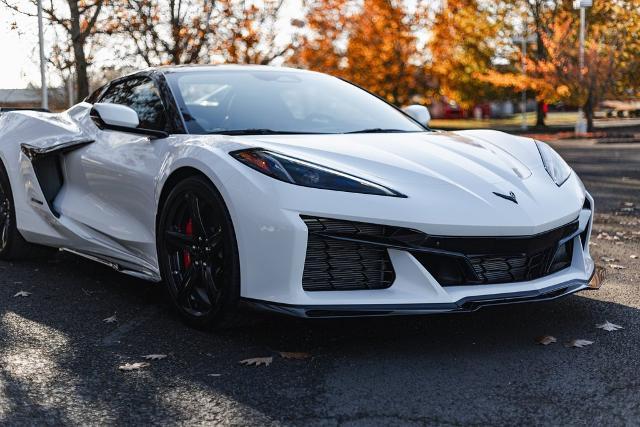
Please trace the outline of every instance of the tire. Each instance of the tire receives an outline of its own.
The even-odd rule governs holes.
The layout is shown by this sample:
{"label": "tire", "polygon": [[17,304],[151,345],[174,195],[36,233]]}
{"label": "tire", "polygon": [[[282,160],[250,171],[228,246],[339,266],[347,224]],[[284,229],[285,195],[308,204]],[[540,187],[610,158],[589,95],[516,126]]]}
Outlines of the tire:
{"label": "tire", "polygon": [[16,260],[31,259],[50,256],[55,250],[55,249],[30,243],[25,240],[19,232],[17,228],[16,214],[15,209],[12,191],[7,173],[3,165],[0,163],[0,259],[5,260]]}
{"label": "tire", "polygon": [[220,194],[206,178],[196,176],[185,179],[177,184],[170,192],[162,206],[157,231],[157,242],[159,262],[167,294],[173,305],[186,323],[194,328],[208,330],[227,327],[236,319],[240,290],[239,258],[234,228],[228,211]]}

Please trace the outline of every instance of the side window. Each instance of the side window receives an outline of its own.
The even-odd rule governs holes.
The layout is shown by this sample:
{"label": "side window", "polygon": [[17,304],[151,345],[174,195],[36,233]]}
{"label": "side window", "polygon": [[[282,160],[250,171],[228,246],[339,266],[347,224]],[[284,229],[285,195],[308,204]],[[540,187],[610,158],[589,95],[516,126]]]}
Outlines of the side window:
{"label": "side window", "polygon": [[147,78],[138,79],[134,78],[113,85],[108,89],[100,100],[100,102],[120,104],[128,106],[137,112],[140,121],[139,128],[158,130],[166,130],[166,116],[159,92],[153,82]]}

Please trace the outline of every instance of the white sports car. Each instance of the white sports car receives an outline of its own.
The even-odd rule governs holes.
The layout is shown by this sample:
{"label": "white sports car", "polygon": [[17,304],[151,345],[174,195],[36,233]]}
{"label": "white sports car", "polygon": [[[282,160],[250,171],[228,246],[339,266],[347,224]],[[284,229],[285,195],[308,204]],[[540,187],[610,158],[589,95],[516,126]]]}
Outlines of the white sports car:
{"label": "white sports car", "polygon": [[0,117],[1,258],[14,259],[35,253],[42,246],[59,248],[106,264],[122,272],[156,282],[163,281],[176,308],[191,325],[208,328],[234,312],[240,302],[263,309],[304,317],[358,316],[469,311],[488,305],[550,299],[599,285],[588,245],[595,204],[578,177],[554,150],[542,142],[489,130],[446,132],[429,130],[427,108],[413,105],[402,111],[346,81],[318,73],[282,68],[245,66],[203,66],[149,69],[113,81],[64,113],[8,112]]}

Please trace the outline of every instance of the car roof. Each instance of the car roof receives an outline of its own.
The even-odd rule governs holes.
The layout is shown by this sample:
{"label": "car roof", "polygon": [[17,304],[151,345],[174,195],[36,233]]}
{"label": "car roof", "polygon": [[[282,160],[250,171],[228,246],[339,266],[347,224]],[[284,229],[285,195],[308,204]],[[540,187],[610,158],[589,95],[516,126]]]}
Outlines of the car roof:
{"label": "car roof", "polygon": [[187,64],[185,65],[171,65],[152,67],[145,70],[140,70],[145,72],[156,71],[162,73],[186,73],[196,71],[209,71],[213,72],[220,71],[275,71],[297,73],[312,73],[312,71],[280,66],[256,65],[234,64],[221,64],[217,65],[211,64]]}

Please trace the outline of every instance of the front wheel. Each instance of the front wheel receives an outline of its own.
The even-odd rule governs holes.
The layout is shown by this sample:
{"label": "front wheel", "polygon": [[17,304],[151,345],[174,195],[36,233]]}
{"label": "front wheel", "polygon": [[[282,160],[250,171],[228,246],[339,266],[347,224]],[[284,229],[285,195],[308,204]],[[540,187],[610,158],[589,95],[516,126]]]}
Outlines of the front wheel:
{"label": "front wheel", "polygon": [[186,322],[191,326],[201,329],[209,329],[234,316],[240,293],[239,276],[239,260],[234,229],[227,209],[218,191],[205,178],[191,177],[182,181],[171,190],[163,206],[158,227],[158,251],[160,265],[167,292],[173,304]]}
{"label": "front wheel", "polygon": [[17,221],[13,195],[8,176],[4,167],[0,162],[0,259],[5,260],[18,260],[35,258],[48,256],[55,252],[55,249],[29,243],[22,236],[17,228]]}

